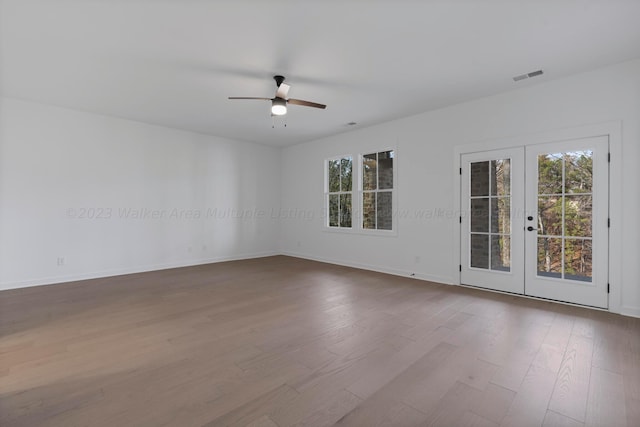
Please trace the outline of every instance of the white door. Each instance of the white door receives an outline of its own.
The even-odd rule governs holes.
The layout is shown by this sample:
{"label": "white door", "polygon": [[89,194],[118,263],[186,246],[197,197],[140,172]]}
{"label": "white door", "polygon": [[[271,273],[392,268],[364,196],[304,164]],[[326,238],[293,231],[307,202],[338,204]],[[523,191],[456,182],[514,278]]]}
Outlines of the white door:
{"label": "white door", "polygon": [[608,306],[608,137],[604,136],[461,155],[461,205],[463,213],[461,220],[461,283],[480,287],[603,308]]}
{"label": "white door", "polygon": [[528,215],[526,223],[525,242],[526,263],[525,270],[525,289],[527,295],[604,308],[608,305],[607,285],[608,277],[608,136],[597,137],[526,147],[526,208]]}
{"label": "white door", "polygon": [[468,154],[462,155],[462,209],[464,213],[461,218],[462,251],[461,256],[461,282],[465,284],[520,294],[524,293],[524,223],[522,215],[518,213],[524,205],[524,148],[518,147],[510,149]]}

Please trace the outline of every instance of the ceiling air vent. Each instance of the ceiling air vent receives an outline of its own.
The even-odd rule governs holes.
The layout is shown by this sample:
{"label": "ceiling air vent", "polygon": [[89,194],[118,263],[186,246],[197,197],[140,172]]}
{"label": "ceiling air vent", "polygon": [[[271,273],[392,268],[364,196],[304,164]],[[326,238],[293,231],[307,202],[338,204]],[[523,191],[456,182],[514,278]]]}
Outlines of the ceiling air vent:
{"label": "ceiling air vent", "polygon": [[529,78],[531,78],[539,76],[543,74],[543,70],[537,70],[531,72],[513,77],[513,79],[515,82],[523,80]]}

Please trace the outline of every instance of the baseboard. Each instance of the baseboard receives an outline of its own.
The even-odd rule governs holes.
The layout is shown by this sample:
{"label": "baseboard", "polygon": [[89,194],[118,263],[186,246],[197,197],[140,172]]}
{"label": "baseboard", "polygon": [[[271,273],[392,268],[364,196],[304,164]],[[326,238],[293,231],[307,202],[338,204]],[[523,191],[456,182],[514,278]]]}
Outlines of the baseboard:
{"label": "baseboard", "polygon": [[411,278],[443,284],[451,285],[453,282],[451,278],[443,276],[423,274],[400,270],[389,267],[378,266],[350,261],[338,260],[314,256],[313,255],[289,252],[281,252],[281,255],[321,262],[371,271]]}
{"label": "baseboard", "polygon": [[[52,285],[76,281],[102,278],[170,269],[232,261],[252,259],[281,255],[348,267],[405,277],[443,284],[452,285],[457,284],[449,277],[415,273],[396,269],[349,261],[337,260],[299,253],[287,252],[269,251],[224,257],[217,257],[192,261],[177,262],[143,266],[127,269],[115,269],[76,275],[55,276],[18,282],[8,282],[0,283],[0,291],[5,290],[24,288],[47,285]],[[622,306],[616,313],[626,316],[640,318],[640,308]],[[503,293],[487,289],[482,289],[492,292]],[[481,289],[476,287],[470,287],[474,289]]]}
{"label": "baseboard", "polygon": [[620,308],[619,314],[626,316],[640,318],[640,308],[632,307],[624,307],[624,306]]}
{"label": "baseboard", "polygon": [[25,281],[0,283],[0,291],[5,290],[47,285],[52,285],[76,281],[95,279],[117,276],[155,271],[159,271],[169,269],[202,265],[224,262],[267,257],[280,255],[280,253],[275,251],[270,251],[266,252],[253,253],[224,257],[217,257],[197,260],[148,265],[125,269],[114,269],[74,275],[43,277]]}
{"label": "baseboard", "polygon": [[[544,299],[524,295],[514,294],[488,289],[471,286],[461,285],[455,282],[450,278],[443,276],[416,274],[404,271],[386,267],[375,266],[361,263],[346,261],[342,261],[305,254],[289,252],[281,252],[282,255],[332,264],[361,269],[400,276],[418,279],[442,284],[455,285],[492,292],[538,300],[539,301],[551,301]],[[618,311],[589,307],[558,301],[553,301],[556,303],[609,312],[626,316],[640,318],[640,309],[633,307],[623,307]]]}

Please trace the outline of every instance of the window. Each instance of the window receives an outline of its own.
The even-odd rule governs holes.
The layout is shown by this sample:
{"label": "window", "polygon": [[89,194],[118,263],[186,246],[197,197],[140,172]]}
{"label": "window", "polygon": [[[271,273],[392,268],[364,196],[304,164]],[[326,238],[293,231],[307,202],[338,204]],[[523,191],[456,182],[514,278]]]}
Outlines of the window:
{"label": "window", "polygon": [[343,157],[343,158],[327,160],[327,193],[328,215],[328,226],[334,228],[352,228],[352,170],[353,162],[351,157]]}
{"label": "window", "polygon": [[392,230],[393,214],[393,195],[394,177],[393,168],[394,150],[362,155],[362,228],[368,230]]}

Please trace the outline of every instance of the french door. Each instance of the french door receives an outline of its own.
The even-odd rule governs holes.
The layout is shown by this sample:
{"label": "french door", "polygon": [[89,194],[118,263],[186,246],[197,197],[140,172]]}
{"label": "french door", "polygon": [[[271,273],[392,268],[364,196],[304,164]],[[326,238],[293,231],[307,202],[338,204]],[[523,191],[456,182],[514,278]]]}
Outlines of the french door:
{"label": "french door", "polygon": [[464,213],[461,222],[461,283],[480,287],[603,308],[607,307],[608,245],[608,137],[604,136],[461,155],[461,206]]}
{"label": "french door", "polygon": [[508,292],[524,294],[524,222],[522,216],[517,213],[524,205],[524,147],[462,155],[462,209],[461,234],[462,238],[461,269],[461,283]]}

